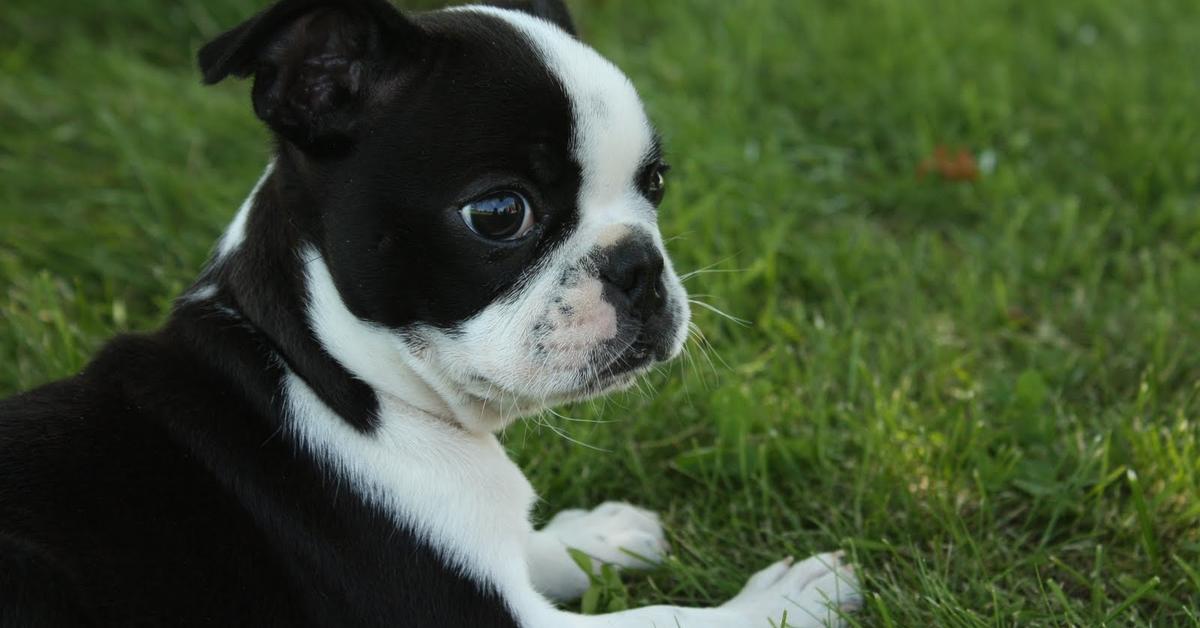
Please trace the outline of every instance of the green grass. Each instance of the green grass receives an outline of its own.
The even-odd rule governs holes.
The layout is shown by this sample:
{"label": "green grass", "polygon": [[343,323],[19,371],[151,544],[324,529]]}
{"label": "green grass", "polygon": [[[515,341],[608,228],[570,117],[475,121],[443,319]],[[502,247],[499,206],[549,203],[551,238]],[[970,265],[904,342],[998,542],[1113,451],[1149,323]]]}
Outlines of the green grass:
{"label": "green grass", "polygon": [[[508,430],[507,443],[545,499],[538,515],[618,497],[663,511],[675,552],[663,569],[603,585],[602,603],[711,604],[732,595],[751,571],[784,555],[844,547],[861,567],[869,597],[857,621],[869,626],[1200,626],[1200,116],[1200,2],[1151,0],[973,1],[698,0],[659,2],[580,0],[577,15],[588,39],[632,75],[667,140],[674,171],[661,222],[679,269],[712,268],[686,283],[701,299],[750,322],[742,327],[702,309],[695,316],[712,347],[655,376],[639,392],[562,412],[594,423],[552,420],[585,448],[533,424]],[[268,140],[250,113],[246,84],[201,88],[190,57],[201,42],[250,12],[253,0],[195,2],[8,0],[0,15],[0,393],[6,394],[72,373],[115,331],[153,328],[194,273],[266,161]],[[996,155],[996,167],[975,183],[916,178],[916,167],[939,143]]]}

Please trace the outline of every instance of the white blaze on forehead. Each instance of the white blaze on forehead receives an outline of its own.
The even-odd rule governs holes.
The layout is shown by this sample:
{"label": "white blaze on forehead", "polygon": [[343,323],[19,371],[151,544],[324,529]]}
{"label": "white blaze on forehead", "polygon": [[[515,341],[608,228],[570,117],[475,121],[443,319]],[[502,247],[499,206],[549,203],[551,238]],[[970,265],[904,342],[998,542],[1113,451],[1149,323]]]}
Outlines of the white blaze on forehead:
{"label": "white blaze on forehead", "polygon": [[583,170],[579,201],[582,209],[592,210],[629,205],[631,195],[637,194],[633,186],[637,171],[652,148],[653,133],[641,101],[632,83],[616,66],[592,49],[549,22],[522,12],[472,5],[466,9],[499,17],[516,28],[529,39],[565,90],[572,104],[575,128],[572,149]]}

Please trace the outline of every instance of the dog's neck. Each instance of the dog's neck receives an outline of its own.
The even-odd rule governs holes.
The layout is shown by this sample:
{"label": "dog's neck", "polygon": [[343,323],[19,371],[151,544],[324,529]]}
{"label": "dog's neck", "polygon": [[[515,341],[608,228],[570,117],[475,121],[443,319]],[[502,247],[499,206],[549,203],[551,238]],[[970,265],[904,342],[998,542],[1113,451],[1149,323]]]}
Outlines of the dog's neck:
{"label": "dog's neck", "polygon": [[[284,412],[277,399],[282,381],[293,373],[331,410],[357,430],[368,434],[379,427],[381,403],[436,417],[468,430],[492,430],[490,418],[412,360],[405,360],[394,336],[356,319],[340,300],[319,247],[306,234],[315,233],[317,219],[310,194],[288,178],[285,167],[272,164],[241,208],[197,281],[179,300],[169,325],[212,365],[240,383],[264,411]],[[361,337],[374,332],[381,337]]]}

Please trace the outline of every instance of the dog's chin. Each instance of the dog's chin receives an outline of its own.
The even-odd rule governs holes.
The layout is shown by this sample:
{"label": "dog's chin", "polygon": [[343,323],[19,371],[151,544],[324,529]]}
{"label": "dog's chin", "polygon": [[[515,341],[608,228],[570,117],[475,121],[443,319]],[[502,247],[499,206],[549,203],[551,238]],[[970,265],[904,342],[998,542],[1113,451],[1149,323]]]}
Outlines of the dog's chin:
{"label": "dog's chin", "polygon": [[522,405],[531,410],[538,411],[555,406],[583,401],[622,391],[633,386],[639,377],[649,371],[652,365],[647,365],[641,369],[591,378],[573,389],[553,394],[536,401],[528,400]]}
{"label": "dog's chin", "polygon": [[671,361],[680,351],[672,347],[645,343],[639,340],[619,356],[604,363],[589,366],[586,371],[589,375],[579,388],[563,396],[557,403],[581,401],[621,391],[632,387],[638,379],[660,364]]}
{"label": "dog's chin", "polygon": [[[602,346],[597,346],[592,353],[592,361],[553,372],[542,372],[536,381],[530,381],[527,385],[505,386],[486,376],[478,375],[462,387],[474,404],[504,419],[534,415],[555,406],[588,400],[630,388],[643,376],[656,366],[672,360],[682,351],[682,343],[679,337],[657,338],[649,341],[640,336],[614,356]],[[560,385],[547,390],[547,382],[559,382]],[[676,336],[682,335],[682,331],[677,331]]]}
{"label": "dog's chin", "polygon": [[498,409],[507,406],[510,412],[520,416],[529,416],[555,406],[584,401],[622,391],[633,386],[639,378],[652,369],[660,361],[648,360],[639,365],[618,370],[602,372],[594,368],[589,368],[588,372],[593,374],[574,387],[542,396],[524,395],[514,392],[505,393],[495,399],[489,399],[490,395],[471,394],[478,403],[485,407],[489,405]]}

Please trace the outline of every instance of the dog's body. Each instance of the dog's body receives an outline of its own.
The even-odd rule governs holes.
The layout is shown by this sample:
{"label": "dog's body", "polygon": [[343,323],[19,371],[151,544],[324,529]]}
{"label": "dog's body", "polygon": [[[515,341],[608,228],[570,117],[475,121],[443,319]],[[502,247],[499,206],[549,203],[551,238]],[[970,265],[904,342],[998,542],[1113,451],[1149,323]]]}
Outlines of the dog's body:
{"label": "dog's body", "polygon": [[664,181],[658,145],[635,91],[620,72],[575,39],[561,2],[534,2],[508,9],[482,6],[404,17],[382,0],[285,0],[200,51],[206,80],[255,75],[254,108],[280,139],[276,158],[221,240],[210,263],[159,333],[116,339],[79,375],[0,403],[0,623],[7,625],[204,626],[724,627],[763,626],[789,612],[789,625],[817,625],[858,601],[852,573],[833,555],[777,564],[756,575],[738,597],[717,609],[654,607],[589,618],[561,611],[549,601],[577,598],[589,582],[565,549],[574,546],[605,563],[632,566],[661,558],[665,546],[656,516],[622,503],[562,514],[537,533],[528,521],[535,493],[492,434],[524,414],[628,385],[648,367],[681,351],[689,315],[684,291],[666,256],[654,216]]}

